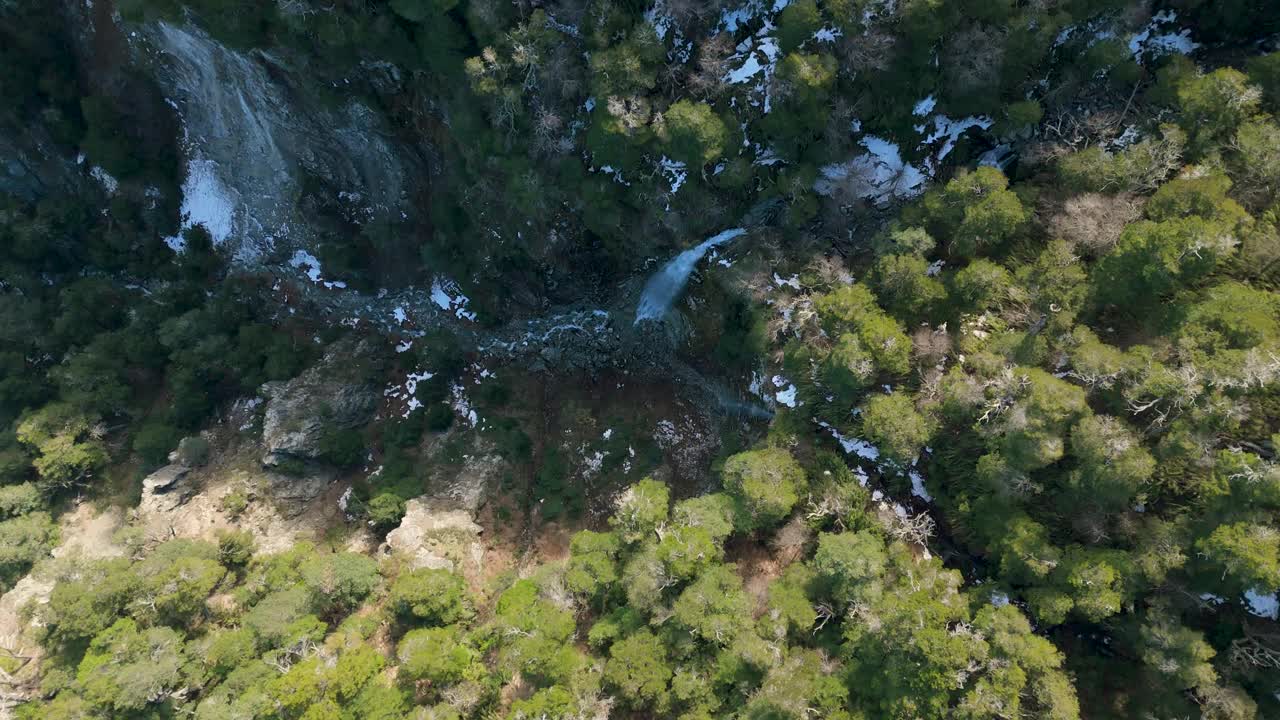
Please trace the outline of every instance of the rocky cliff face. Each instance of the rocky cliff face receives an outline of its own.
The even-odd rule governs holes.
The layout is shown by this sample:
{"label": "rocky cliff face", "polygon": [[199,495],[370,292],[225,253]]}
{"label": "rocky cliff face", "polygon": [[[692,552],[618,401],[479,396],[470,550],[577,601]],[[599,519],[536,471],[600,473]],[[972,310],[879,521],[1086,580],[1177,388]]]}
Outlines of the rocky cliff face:
{"label": "rocky cliff face", "polygon": [[308,205],[331,204],[363,222],[400,224],[412,220],[411,190],[426,168],[414,150],[394,140],[386,120],[346,87],[318,88],[315,76],[295,70],[293,58],[259,51],[241,52],[225,47],[194,26],[160,23],[146,26],[131,34],[134,50],[181,118],[186,170],[182,206],[184,226],[203,222],[218,243],[225,243],[238,262],[252,266],[312,246],[320,232]]}
{"label": "rocky cliff face", "polygon": [[379,399],[378,387],[359,371],[373,361],[374,351],[370,341],[357,342],[341,342],[332,346],[321,361],[290,381],[267,383],[260,391],[268,399],[263,421],[264,464],[276,465],[288,459],[317,460],[324,454],[323,441],[326,432],[362,426],[370,420]]}

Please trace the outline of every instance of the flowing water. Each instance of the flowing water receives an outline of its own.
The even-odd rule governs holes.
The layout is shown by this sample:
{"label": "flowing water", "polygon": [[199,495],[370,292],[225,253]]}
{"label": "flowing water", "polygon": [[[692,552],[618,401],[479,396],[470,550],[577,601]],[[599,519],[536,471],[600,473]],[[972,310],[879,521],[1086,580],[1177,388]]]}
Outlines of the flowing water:
{"label": "flowing water", "polygon": [[658,321],[666,316],[677,298],[681,294],[697,264],[710,249],[727,242],[746,233],[744,228],[733,228],[722,232],[712,237],[695,247],[683,252],[670,261],[647,281],[637,306],[635,325],[644,320]]}

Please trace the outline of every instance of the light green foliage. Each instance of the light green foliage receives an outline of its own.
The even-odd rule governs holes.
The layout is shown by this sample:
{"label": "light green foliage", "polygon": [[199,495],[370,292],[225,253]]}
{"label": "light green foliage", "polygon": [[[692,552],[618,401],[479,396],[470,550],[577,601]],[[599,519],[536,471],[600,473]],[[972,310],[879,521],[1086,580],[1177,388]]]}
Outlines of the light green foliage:
{"label": "light green foliage", "polygon": [[797,563],[788,567],[781,577],[770,583],[768,590],[768,614],[761,618],[762,633],[767,638],[783,639],[788,636],[801,637],[812,629],[818,620],[809,593],[816,579],[816,572],[805,563]]}
{"label": "light green foliage", "polygon": [[570,544],[570,559],[565,575],[566,586],[573,592],[595,597],[618,580],[619,572],[617,556],[620,548],[618,537],[612,533],[599,533],[584,529],[574,536]]}
{"label": "light green foliage", "polygon": [[1179,624],[1164,611],[1153,610],[1140,627],[1138,642],[1143,660],[1149,667],[1154,668],[1180,689],[1188,689],[1214,684],[1218,677],[1210,662],[1216,653],[1200,633]]}
{"label": "light green foliage", "polygon": [[949,243],[949,251],[955,255],[971,256],[1000,245],[1015,235],[1029,218],[1028,213],[1016,195],[1008,189],[1008,180],[1000,170],[985,166],[958,176],[942,188],[929,191],[921,201],[920,212],[927,221],[930,234]]}
{"label": "light green foliage", "polygon": [[750,620],[748,600],[742,589],[741,580],[732,566],[717,565],[708,569],[683,591],[672,606],[673,619],[707,645],[724,647],[729,645]]}
{"label": "light green foliage", "polygon": [[655,530],[667,521],[669,509],[669,491],[666,484],[647,478],[628,489],[618,498],[614,514],[610,519],[610,523],[623,541],[632,544],[654,536]]}
{"label": "light green foliage", "polygon": [[734,503],[731,497],[722,493],[714,493],[690,498],[679,502],[673,507],[672,518],[674,523],[679,526],[698,528],[706,531],[712,540],[718,544],[723,542],[732,533],[734,525]]}
{"label": "light green foliage", "polygon": [[1071,434],[1071,453],[1078,463],[1078,468],[1071,476],[1072,491],[1081,503],[1096,504],[1107,510],[1119,510],[1127,507],[1153,473],[1155,464],[1153,457],[1142,447],[1140,438],[1117,418],[1102,416],[1086,417],[1075,425]]}
{"label": "light green foliage", "polygon": [[1273,122],[1260,121],[1244,123],[1239,129],[1232,144],[1233,156],[1237,166],[1234,176],[1249,198],[1260,205],[1275,201],[1280,190],[1280,126]]}
{"label": "light green foliage", "polygon": [[69,405],[53,404],[25,417],[17,427],[17,439],[38,453],[33,463],[40,476],[41,485],[50,488],[66,488],[91,478],[108,460],[105,445],[93,435],[95,421],[77,412]]}
{"label": "light green foliage", "polygon": [[402,638],[397,646],[397,656],[401,676],[410,681],[424,680],[438,686],[445,686],[456,683],[476,672],[480,655],[456,625],[436,628],[423,628],[410,631]]}
{"label": "light green foliage", "polygon": [[[814,298],[814,305],[823,326],[829,333],[839,338],[848,333],[856,336],[861,349],[870,355],[876,367],[883,372],[896,375],[904,374],[909,370],[911,343],[899,323],[881,311],[872,292],[861,284],[843,285],[832,292]],[[838,375],[837,383],[853,386],[865,375],[859,355],[859,349],[842,342],[845,347],[843,359],[835,361],[835,366],[849,368],[848,375]]]}
{"label": "light green foliage", "polygon": [[663,115],[665,126],[665,137],[671,158],[687,163],[692,169],[712,162],[724,152],[729,137],[728,128],[708,104],[682,100],[671,105]]}
{"label": "light green foliage", "polygon": [[1207,276],[1226,257],[1234,251],[1236,240],[1229,232],[1218,225],[1198,217],[1188,217],[1160,222],[1143,221],[1131,225],[1124,230],[1115,249],[1099,261],[1091,280],[1096,295],[1101,302],[1116,305],[1130,312],[1149,307],[1175,291]]}
{"label": "light green foliage", "polygon": [[38,511],[0,522],[0,587],[8,589],[36,562],[47,556],[56,543],[59,531],[47,512]]}
{"label": "light green foliage", "polygon": [[972,312],[980,312],[988,310],[998,310],[1011,299],[1011,293],[1014,287],[1014,281],[1008,270],[998,264],[979,257],[954,275],[952,279],[953,297],[963,309]]}
{"label": "light green foliage", "polygon": [[388,598],[389,605],[402,619],[434,625],[451,625],[471,619],[475,615],[463,579],[447,570],[424,568],[409,571],[398,576],[392,584]]}
{"label": "light green foliage", "polygon": [[348,552],[312,556],[299,567],[299,571],[317,606],[332,611],[350,611],[379,584],[379,576],[376,562],[365,555]]}
{"label": "light green foliage", "polygon": [[912,398],[903,392],[884,395],[873,395],[864,404],[861,415],[863,434],[871,443],[879,447],[887,458],[905,465],[915,459],[921,449],[928,441],[933,431],[933,421],[915,410]]}
{"label": "light green foliage", "polygon": [[158,620],[170,625],[181,626],[192,621],[203,610],[205,600],[226,574],[226,570],[218,561],[218,549],[206,543],[183,540],[173,540],[161,545],[132,569],[139,579],[138,591],[131,605],[135,617],[152,621]]}
{"label": "light green foliage", "polygon": [[706,529],[695,527],[675,526],[666,529],[655,547],[654,554],[656,558],[663,566],[667,577],[679,580],[688,580],[713,563],[719,562],[722,555],[720,543]]}
{"label": "light green foliage", "polygon": [[881,258],[876,264],[873,271],[873,281],[878,299],[892,315],[910,326],[927,317],[932,306],[945,298],[946,292],[941,282],[928,275],[929,263],[924,258],[913,255],[889,255]]}
{"label": "light green foliage", "polygon": [[1221,525],[1215,528],[1206,536],[1196,541],[1195,546],[1198,560],[1216,574],[1216,581],[1232,595],[1253,588],[1270,588],[1280,586],[1280,531],[1269,525],[1241,521]]}
{"label": "light green foliage", "polygon": [[839,602],[846,605],[865,599],[876,598],[882,589],[879,581],[888,562],[882,539],[866,531],[853,533],[823,534],[819,536],[818,547],[813,558],[813,568],[830,595]]}
{"label": "light green foliage", "polygon": [[1176,126],[1166,125],[1160,128],[1161,137],[1145,139],[1114,154],[1097,145],[1066,155],[1058,160],[1057,168],[1060,181],[1069,189],[1078,192],[1094,191],[1101,192],[1149,192],[1158,188],[1170,174],[1181,166],[1182,156],[1187,144],[1187,134]]}
{"label": "light green foliage", "polygon": [[872,244],[877,256],[892,255],[914,255],[923,257],[929,254],[936,246],[936,242],[923,228],[915,227],[894,227],[889,232],[878,235],[873,239]]}
{"label": "light green foliage", "polygon": [[999,411],[998,419],[992,426],[998,430],[991,438],[994,447],[1000,451],[1011,467],[1024,471],[1037,469],[1055,462],[1064,455],[1067,432],[1075,422],[1089,414],[1084,391],[1039,369],[1015,368],[998,383],[988,387],[989,406]]}
{"label": "light green foliage", "polygon": [[1250,85],[1246,75],[1232,68],[1221,68],[1212,72],[1185,79],[1177,88],[1177,95],[1182,115],[1182,123],[1197,145],[1203,149],[1212,143],[1232,136],[1240,125],[1258,111],[1262,95],[1257,87]]}
{"label": "light green foliage", "polygon": [[848,692],[838,676],[824,668],[823,660],[815,651],[804,651],[791,656],[769,671],[759,691],[753,695],[741,715],[752,720],[802,720],[814,714],[829,718],[847,716],[843,710]]}
{"label": "light green foliage", "polygon": [[1225,229],[1232,230],[1249,219],[1248,214],[1239,204],[1228,196],[1233,183],[1227,176],[1220,173],[1203,171],[1197,175],[1174,178],[1160,187],[1144,208],[1147,216],[1157,222],[1189,216],[1197,216],[1217,223]]}
{"label": "light green foliage", "polygon": [[161,700],[181,683],[182,639],[176,632],[166,627],[140,629],[134,621],[126,618],[118,621],[93,639],[78,668],[76,678],[85,699],[112,715],[125,715],[139,711],[151,704]]}
{"label": "light green foliage", "polygon": [[27,482],[14,485],[0,486],[0,518],[10,518],[30,513],[42,507],[43,503],[39,489],[32,483]]}
{"label": "light green foliage", "polygon": [[567,679],[583,662],[582,656],[568,642],[576,629],[573,615],[542,597],[537,585],[531,580],[520,580],[499,597],[496,608],[496,620],[507,629],[504,634],[507,639],[501,654],[502,663],[525,674],[541,683],[550,684]]}
{"label": "light green foliage", "polygon": [[774,448],[740,453],[729,458],[725,463],[722,473],[725,490],[737,501],[735,520],[739,528],[747,532],[771,527],[784,520],[799,499],[799,495],[806,487],[805,470],[784,450]]}
{"label": "light green foliage", "polygon": [[626,704],[636,710],[651,708],[657,712],[665,712],[670,702],[669,683],[673,673],[666,656],[666,649],[661,640],[646,630],[641,630],[613,644],[609,651],[609,659],[604,668],[604,679],[607,684],[617,689]]}

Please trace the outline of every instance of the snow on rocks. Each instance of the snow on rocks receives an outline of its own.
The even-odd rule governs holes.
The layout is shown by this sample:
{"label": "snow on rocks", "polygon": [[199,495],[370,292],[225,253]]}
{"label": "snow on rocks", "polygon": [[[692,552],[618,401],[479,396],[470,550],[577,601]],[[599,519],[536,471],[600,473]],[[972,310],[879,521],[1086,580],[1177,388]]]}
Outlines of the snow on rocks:
{"label": "snow on rocks", "polygon": [[819,42],[830,42],[834,44],[835,40],[843,36],[843,32],[839,28],[823,27],[813,33],[812,40]]}
{"label": "snow on rocks", "polygon": [[971,116],[958,120],[954,120],[943,114],[935,114],[923,124],[914,127],[917,132],[925,135],[929,121],[933,123],[933,128],[922,142],[920,147],[931,147],[942,141],[942,147],[925,159],[924,163],[930,174],[936,174],[939,165],[953,149],[960,136],[972,128],[989,129],[994,121],[988,116]]}
{"label": "snow on rocks", "polygon": [[301,271],[314,283],[329,289],[343,289],[347,287],[346,283],[342,281],[328,281],[323,278],[321,263],[315,256],[304,250],[297,250],[288,262],[289,266]]}
{"label": "snow on rocks", "polygon": [[789,278],[783,278],[775,272],[773,274],[773,282],[780,287],[786,286],[798,291],[802,289],[798,274],[794,274]]}
{"label": "snow on rocks", "polygon": [[1280,621],[1280,601],[1276,592],[1265,594],[1257,589],[1250,589],[1243,594],[1250,613],[1256,616]]}
{"label": "snow on rocks", "polygon": [[688,173],[686,163],[681,161],[673,160],[663,155],[658,164],[660,169],[668,180],[671,194],[676,194],[688,178]]}
{"label": "snow on rocks", "polygon": [[451,407],[458,416],[471,427],[477,427],[480,423],[480,419],[476,411],[465,394],[465,390],[461,384],[455,383],[450,386]]}
{"label": "snow on rocks", "polygon": [[827,430],[847,454],[854,454],[863,459],[874,462],[880,458],[880,451],[876,446],[862,439],[846,437],[837,429],[825,421],[819,421],[818,425]]}
{"label": "snow on rocks", "polygon": [[1130,38],[1128,45],[1135,61],[1141,63],[1146,58],[1152,58],[1167,54],[1176,54],[1189,55],[1201,45],[1191,40],[1191,30],[1184,28],[1175,32],[1173,26],[1177,19],[1176,11],[1166,10],[1153,16],[1150,22],[1142,31]]}
{"label": "snow on rocks", "polygon": [[924,485],[924,479],[922,474],[916,470],[911,470],[908,474],[911,484],[911,494],[920,498],[926,502],[932,502],[933,498],[927,491]]}
{"label": "snow on rocks", "polygon": [[187,174],[182,187],[183,198],[180,210],[181,228],[178,234],[164,241],[177,253],[185,249],[185,242],[181,232],[201,224],[209,233],[215,246],[220,245],[232,234],[234,214],[238,201],[234,191],[226,187],[218,176],[215,162],[197,156],[188,161]]}
{"label": "snow on rocks", "polygon": [[456,318],[476,321],[476,313],[466,309],[470,299],[461,293],[460,289],[454,281],[438,277],[433,280],[430,299],[435,304],[444,311],[452,311]]}
{"label": "snow on rocks", "polygon": [[772,382],[775,388],[780,388],[774,394],[776,401],[781,404],[794,409],[799,404],[796,397],[798,391],[796,386],[781,375],[773,375]]}
{"label": "snow on rocks", "polygon": [[118,191],[119,183],[117,179],[100,166],[95,165],[91,169],[89,173],[103,188],[108,195],[113,195]]}
{"label": "snow on rocks", "polygon": [[920,195],[925,189],[927,178],[919,169],[903,160],[898,145],[885,139],[874,136],[865,136],[859,143],[868,151],[846,162],[827,165],[820,168],[820,175],[814,184],[814,190],[825,196],[830,196],[843,192],[884,205],[895,199],[908,199]]}

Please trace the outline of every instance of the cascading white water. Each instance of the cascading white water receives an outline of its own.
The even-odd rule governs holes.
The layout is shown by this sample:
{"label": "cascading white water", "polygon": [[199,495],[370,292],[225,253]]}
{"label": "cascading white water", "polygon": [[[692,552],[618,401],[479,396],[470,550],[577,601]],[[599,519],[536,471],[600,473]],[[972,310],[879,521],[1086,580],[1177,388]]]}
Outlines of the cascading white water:
{"label": "cascading white water", "polygon": [[727,242],[746,233],[744,228],[733,228],[722,232],[712,237],[695,247],[683,252],[670,261],[647,281],[638,304],[635,323],[639,324],[642,320],[661,320],[667,313],[686,285],[689,277],[697,264],[710,249]]}
{"label": "cascading white water", "polygon": [[366,221],[397,223],[408,217],[411,186],[405,179],[414,162],[392,139],[382,117],[354,98],[337,107],[318,99],[320,91],[305,72],[291,73],[289,58],[258,52],[241,52],[222,45],[197,27],[160,22],[139,27],[159,61],[152,64],[155,78],[182,120],[187,169],[182,206],[185,226],[202,223],[239,264],[256,265],[271,250],[313,249],[313,216],[298,204],[308,181],[334,196],[329,200]]}

